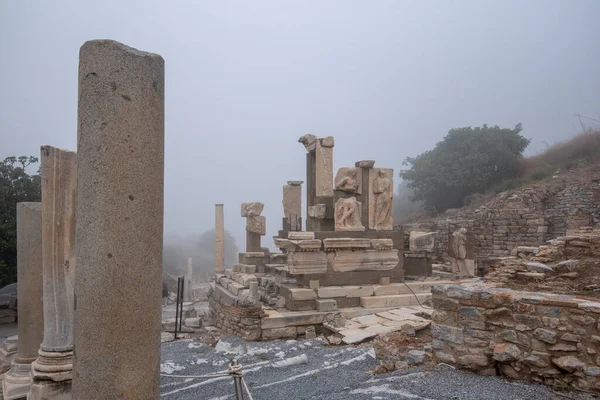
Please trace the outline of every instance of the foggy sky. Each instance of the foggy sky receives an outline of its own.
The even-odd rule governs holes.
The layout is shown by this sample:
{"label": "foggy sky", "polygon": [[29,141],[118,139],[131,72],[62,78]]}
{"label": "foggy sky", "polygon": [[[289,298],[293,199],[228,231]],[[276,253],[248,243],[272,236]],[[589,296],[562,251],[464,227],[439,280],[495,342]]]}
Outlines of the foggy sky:
{"label": "foggy sky", "polygon": [[581,129],[575,113],[600,119],[600,1],[556,1],[399,1],[164,1],[49,1],[1,0],[0,5],[0,157],[39,154],[39,146],[45,144],[76,150],[78,52],[81,45],[89,39],[114,39],[141,50],[160,53],[165,60],[165,126],[165,233],[191,234],[214,227],[214,203],[225,203],[225,222],[243,252],[245,220],[239,214],[241,201],[264,201],[268,232],[262,243],[272,247],[272,237],[280,229],[282,213],[282,186],[289,180],[305,180],[305,148],[296,141],[302,135],[335,136],[334,167],[351,166],[359,159],[377,159],[376,166],[394,168],[396,180],[404,159],[432,148],[451,128],[487,124],[511,127],[522,121],[524,136],[533,139],[528,153],[544,150],[546,144],[570,137]]}

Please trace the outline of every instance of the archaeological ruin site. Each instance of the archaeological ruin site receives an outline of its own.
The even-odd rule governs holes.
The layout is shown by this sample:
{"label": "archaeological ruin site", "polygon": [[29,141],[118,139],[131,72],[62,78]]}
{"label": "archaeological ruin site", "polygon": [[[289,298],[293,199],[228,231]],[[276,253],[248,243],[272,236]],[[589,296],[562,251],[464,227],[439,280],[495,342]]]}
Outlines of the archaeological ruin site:
{"label": "archaeological ruin site", "polygon": [[[311,387],[333,385],[343,398],[379,398],[376,390],[409,373],[416,380],[440,372],[482,377],[511,391],[516,381],[550,394],[563,393],[571,398],[600,393],[600,229],[600,174],[558,175],[551,185],[533,185],[494,196],[492,200],[411,223],[393,224],[394,170],[371,159],[334,170],[334,150],[341,152],[352,144],[310,134],[298,138],[297,152],[306,154],[306,174],[283,182],[260,181],[281,186],[281,221],[266,221],[264,199],[250,198],[243,204],[215,204],[215,264],[208,275],[197,274],[193,258],[187,259],[185,278],[171,277],[161,306],[163,271],[164,134],[164,61],[160,55],[143,52],[108,39],[85,42],[79,54],[77,152],[42,144],[40,152],[42,201],[16,204],[18,223],[18,309],[3,308],[2,323],[18,322],[18,335],[8,337],[1,350],[3,399],[53,400],[219,398],[239,399],[318,398]],[[234,266],[225,264],[225,213],[238,213],[246,234],[245,249]],[[394,389],[395,398],[429,398]],[[360,390],[343,379],[372,384]],[[277,236],[267,239],[267,227],[277,227]]]}

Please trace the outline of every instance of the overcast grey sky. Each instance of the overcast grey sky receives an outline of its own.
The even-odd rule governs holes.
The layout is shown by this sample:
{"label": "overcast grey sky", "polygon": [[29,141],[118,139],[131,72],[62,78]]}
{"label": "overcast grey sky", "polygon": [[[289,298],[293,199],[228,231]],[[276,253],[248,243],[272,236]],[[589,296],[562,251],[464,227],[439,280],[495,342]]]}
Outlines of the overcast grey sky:
{"label": "overcast grey sky", "polygon": [[394,1],[260,1],[118,1],[49,1],[1,0],[0,5],[0,156],[39,154],[39,145],[46,144],[76,150],[78,48],[87,40],[107,38],[162,55],[165,60],[166,112],[165,231],[189,234],[214,227],[214,203],[225,203],[225,222],[243,252],[245,222],[239,215],[241,201],[264,201],[268,235],[262,242],[272,246],[272,238],[280,227],[282,187],[288,180],[305,180],[305,149],[296,141],[300,135],[335,136],[334,163],[336,170],[360,159],[377,159],[377,166],[400,169],[402,160],[431,148],[453,127],[495,124],[509,128],[522,121],[525,136],[533,139],[529,152],[541,151],[545,145],[571,136],[580,129],[575,113],[600,118],[600,0]]}

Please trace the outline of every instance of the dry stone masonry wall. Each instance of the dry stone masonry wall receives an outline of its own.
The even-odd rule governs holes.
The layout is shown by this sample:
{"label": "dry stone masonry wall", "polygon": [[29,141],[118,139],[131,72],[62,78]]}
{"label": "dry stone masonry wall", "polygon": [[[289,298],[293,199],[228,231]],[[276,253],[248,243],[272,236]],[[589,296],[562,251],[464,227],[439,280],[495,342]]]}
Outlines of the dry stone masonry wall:
{"label": "dry stone masonry wall", "polygon": [[434,357],[436,361],[451,364],[487,375],[501,374],[510,378],[531,380],[551,385],[600,393],[600,303],[575,298],[571,296],[522,292],[501,288],[481,286],[439,285],[432,288],[434,308],[432,330]]}

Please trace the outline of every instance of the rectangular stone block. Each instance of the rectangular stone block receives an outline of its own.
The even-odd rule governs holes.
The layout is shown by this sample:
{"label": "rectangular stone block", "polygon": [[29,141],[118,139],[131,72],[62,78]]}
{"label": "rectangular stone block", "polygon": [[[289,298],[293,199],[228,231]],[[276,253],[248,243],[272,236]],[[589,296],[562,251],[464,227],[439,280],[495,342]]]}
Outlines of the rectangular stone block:
{"label": "rectangular stone block", "polygon": [[314,290],[317,290],[320,286],[320,281],[318,280],[310,280],[309,283],[309,287]]}
{"label": "rectangular stone block", "polygon": [[308,213],[309,217],[317,219],[324,219],[326,216],[326,205],[324,204],[316,204],[318,205],[310,206],[308,208]]}
{"label": "rectangular stone block", "polygon": [[267,340],[284,339],[295,338],[297,334],[297,330],[295,326],[278,328],[268,329],[262,329],[262,340]]}
{"label": "rectangular stone block", "polygon": [[309,251],[316,251],[321,250],[322,245],[322,241],[318,239],[309,239],[307,240],[300,240],[292,241],[294,240],[290,241],[297,246],[298,250]]}
{"label": "rectangular stone block", "polygon": [[299,274],[321,274],[327,272],[327,258],[325,253],[320,251],[314,252],[292,252],[288,254],[288,265],[289,273],[298,275]]}
{"label": "rectangular stone block", "polygon": [[324,312],[329,311],[334,311],[338,310],[338,306],[336,300],[332,299],[318,299],[315,301],[316,305],[316,310]]}
{"label": "rectangular stone block", "polygon": [[401,286],[405,286],[403,284],[399,283],[391,283],[393,284],[383,285],[374,285],[373,287],[374,295],[376,296],[393,295],[397,295],[401,294],[401,290],[402,290]]}
{"label": "rectangular stone block", "polygon": [[416,296],[422,304],[431,298],[431,294],[425,293],[417,293],[415,298],[414,294],[379,296],[360,297],[361,306],[365,308],[392,307],[403,307],[415,305],[418,305]]}
{"label": "rectangular stone block", "polygon": [[310,240],[315,239],[315,235],[314,232],[289,232],[287,238],[287,239],[292,240]]}
{"label": "rectangular stone block", "polygon": [[389,250],[393,249],[393,240],[391,239],[371,239],[371,247],[377,250]]}
{"label": "rectangular stone block", "polygon": [[373,296],[374,294],[374,285],[366,285],[364,286],[352,286],[349,290],[346,296],[350,298],[359,297]]}
{"label": "rectangular stone block", "polygon": [[283,285],[280,285],[280,288],[279,288],[281,295],[292,300],[297,300],[301,301],[306,300],[316,300],[317,296],[316,292],[312,289],[291,287]]}
{"label": "rectangular stone block", "polygon": [[236,282],[232,282],[227,285],[227,289],[233,294],[237,296],[239,295],[239,294],[242,290],[247,288],[247,287],[243,285]]}
{"label": "rectangular stone block", "polygon": [[259,216],[262,212],[264,208],[264,204],[260,202],[243,202],[245,203],[241,203],[241,217],[244,217]]}
{"label": "rectangular stone block", "polygon": [[315,310],[316,305],[315,304],[315,300],[296,300],[286,299],[285,306],[288,310],[293,311],[306,311]]}
{"label": "rectangular stone block", "polygon": [[246,218],[246,231],[248,232],[255,233],[262,236],[266,235],[266,216],[251,216]]}
{"label": "rectangular stone block", "polygon": [[241,267],[241,272],[245,274],[254,274],[256,271],[256,265],[251,265],[242,264],[238,265]]}
{"label": "rectangular stone block", "polygon": [[318,298],[322,298],[346,297],[350,289],[357,289],[357,286],[327,286],[325,287],[320,287],[317,292]]}
{"label": "rectangular stone block", "polygon": [[346,251],[342,250],[335,252],[332,262],[331,262],[333,270],[339,272],[370,270],[388,270],[393,269],[398,265],[399,259],[397,250],[364,250]]}
{"label": "rectangular stone block", "polygon": [[436,232],[431,232],[411,231],[409,238],[409,251],[427,251],[432,252],[435,248]]}
{"label": "rectangular stone block", "polygon": [[371,247],[371,239],[355,238],[328,238],[323,240],[324,250],[349,249],[367,249]]}

